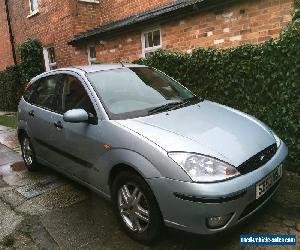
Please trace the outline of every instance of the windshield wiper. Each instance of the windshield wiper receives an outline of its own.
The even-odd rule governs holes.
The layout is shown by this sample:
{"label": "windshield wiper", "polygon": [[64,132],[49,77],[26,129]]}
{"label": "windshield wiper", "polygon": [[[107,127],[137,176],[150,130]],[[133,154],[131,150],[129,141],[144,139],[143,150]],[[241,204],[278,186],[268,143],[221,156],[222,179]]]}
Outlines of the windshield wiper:
{"label": "windshield wiper", "polygon": [[170,110],[172,107],[177,106],[181,104],[183,104],[183,103],[181,100],[180,102],[176,102],[168,103],[158,107],[152,109],[148,111],[148,113],[149,115],[165,111]]}
{"label": "windshield wiper", "polygon": [[194,97],[188,98],[186,99],[181,102],[178,102],[176,106],[175,104],[174,106],[169,109],[172,110],[173,110],[181,108],[192,104],[196,104],[204,100],[196,96],[192,96]]}
{"label": "windshield wiper", "polygon": [[196,96],[193,96],[193,97],[185,99],[185,100],[177,102],[168,103],[158,107],[152,109],[148,111],[148,113],[149,115],[165,111],[173,110],[178,109],[184,107],[188,105],[195,104],[200,102],[204,100]]}

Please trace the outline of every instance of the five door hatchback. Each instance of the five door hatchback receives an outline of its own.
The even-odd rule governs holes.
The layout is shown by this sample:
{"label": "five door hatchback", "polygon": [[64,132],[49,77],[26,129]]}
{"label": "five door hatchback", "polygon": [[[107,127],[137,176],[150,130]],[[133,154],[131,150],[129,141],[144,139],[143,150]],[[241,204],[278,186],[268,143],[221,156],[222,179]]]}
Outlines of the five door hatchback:
{"label": "five door hatchback", "polygon": [[271,129],[255,118],[228,107],[199,98],[186,88],[160,71],[145,66],[128,64],[103,64],[83,67],[59,69],[35,77],[28,86],[18,108],[18,134],[21,145],[24,161],[29,170],[35,170],[44,165],[59,171],[112,201],[117,215],[124,229],[132,238],[144,242],[150,242],[158,237],[163,225],[199,234],[212,234],[234,226],[251,215],[266,203],[276,191],[282,175],[282,162],[287,154],[287,148]]}

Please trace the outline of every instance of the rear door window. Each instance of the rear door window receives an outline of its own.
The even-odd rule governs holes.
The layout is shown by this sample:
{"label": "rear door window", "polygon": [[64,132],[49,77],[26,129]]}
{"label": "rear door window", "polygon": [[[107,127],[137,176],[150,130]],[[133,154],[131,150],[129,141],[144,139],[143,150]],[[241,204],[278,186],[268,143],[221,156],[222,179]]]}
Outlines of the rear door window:
{"label": "rear door window", "polygon": [[60,80],[60,76],[58,75],[52,75],[54,76],[49,76],[41,79],[38,84],[34,92],[32,99],[32,104],[53,111],[57,111],[58,109],[58,105],[57,90],[59,86]]}

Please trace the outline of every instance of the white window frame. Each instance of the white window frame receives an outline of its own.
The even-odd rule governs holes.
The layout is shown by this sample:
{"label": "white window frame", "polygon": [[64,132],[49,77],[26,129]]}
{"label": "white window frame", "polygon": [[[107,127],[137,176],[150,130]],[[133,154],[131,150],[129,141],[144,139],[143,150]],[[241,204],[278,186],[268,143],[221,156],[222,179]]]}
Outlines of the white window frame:
{"label": "white window frame", "polygon": [[99,0],[77,0],[80,2],[93,3],[99,3]]}
{"label": "white window frame", "polygon": [[55,57],[55,62],[51,63],[50,62],[48,49],[50,48],[54,48],[55,51],[55,47],[53,46],[48,46],[43,48],[43,52],[45,64],[46,71],[50,71],[51,69],[51,67],[53,67],[57,66],[56,59]]}
{"label": "white window frame", "polygon": [[[146,53],[150,53],[162,48],[162,34],[161,29],[158,25],[158,27],[154,27],[150,29],[148,29],[146,30],[141,33],[142,49],[142,55],[144,58]],[[160,45],[152,47],[146,48],[145,45],[146,44],[145,39],[145,34],[159,30],[160,34]]]}
{"label": "white window frame", "polygon": [[95,49],[97,55],[96,46],[94,45],[89,45],[87,49],[88,57],[88,61],[89,65],[90,65],[97,60],[96,56],[95,58],[91,58],[90,52],[90,48],[92,47],[96,48]]}
{"label": "white window frame", "polygon": [[32,1],[32,0],[27,1],[29,2],[30,14],[28,17],[30,17],[38,13],[39,11],[39,5],[38,0],[37,1],[37,6],[36,10],[32,10],[32,6],[31,8],[32,4],[31,5]]}

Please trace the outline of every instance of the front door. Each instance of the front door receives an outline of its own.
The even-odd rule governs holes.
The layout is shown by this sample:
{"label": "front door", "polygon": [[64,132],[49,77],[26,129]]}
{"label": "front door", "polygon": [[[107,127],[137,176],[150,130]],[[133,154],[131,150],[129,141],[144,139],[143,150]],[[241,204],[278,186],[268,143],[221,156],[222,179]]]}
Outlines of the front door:
{"label": "front door", "polygon": [[[99,187],[99,167],[98,165],[101,161],[101,157],[104,152],[101,140],[102,137],[101,130],[98,124],[97,114],[94,106],[88,93],[88,89],[80,78],[75,75],[65,73],[62,82],[62,88],[60,91],[60,115],[54,116],[52,121],[57,127],[54,137],[57,141],[56,149],[64,159],[60,163],[66,170],[70,174],[88,183]],[[79,123],[71,123],[63,121],[63,113],[64,113],[72,109],[83,109],[87,111],[94,124],[89,122]]]}

